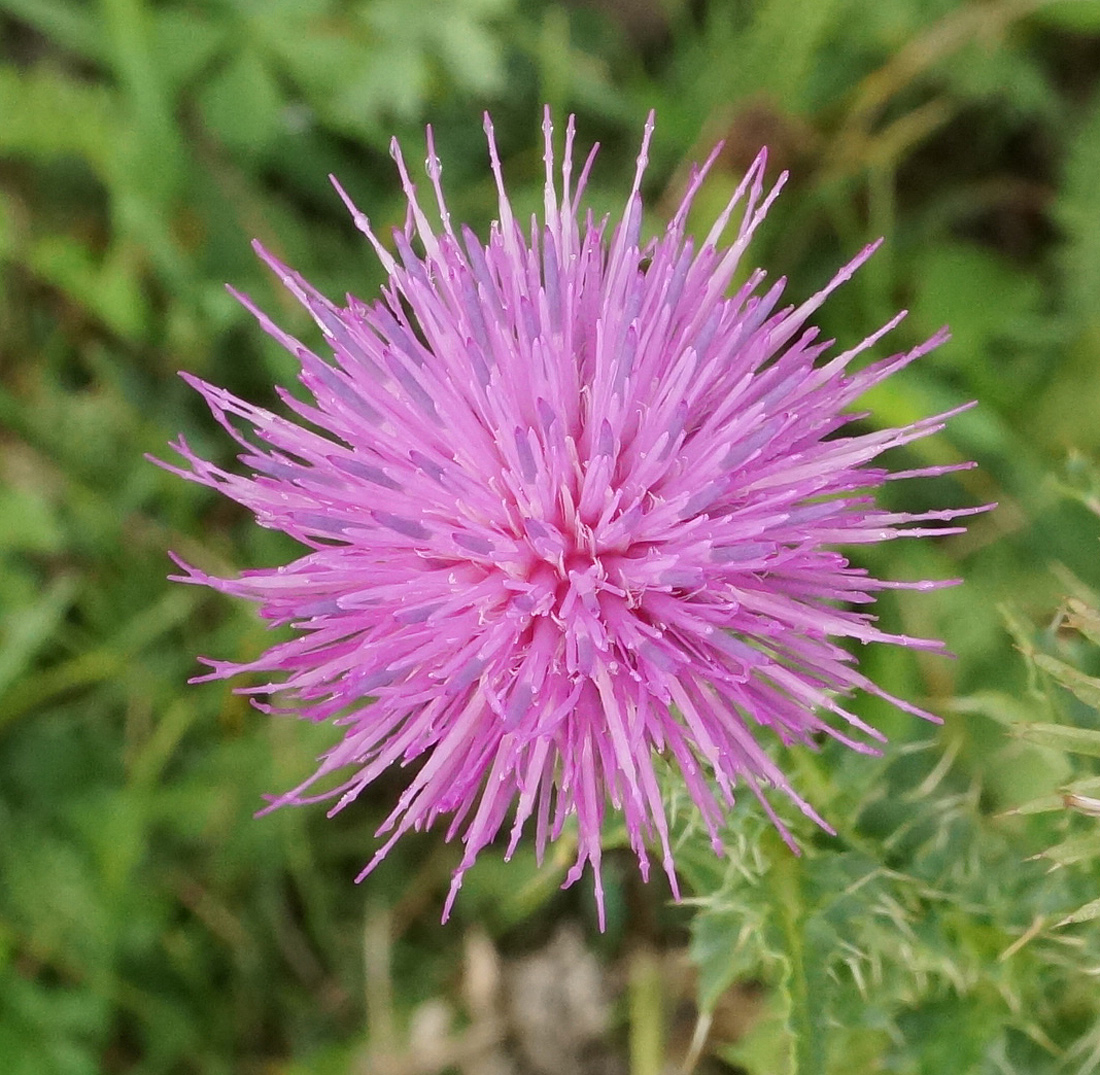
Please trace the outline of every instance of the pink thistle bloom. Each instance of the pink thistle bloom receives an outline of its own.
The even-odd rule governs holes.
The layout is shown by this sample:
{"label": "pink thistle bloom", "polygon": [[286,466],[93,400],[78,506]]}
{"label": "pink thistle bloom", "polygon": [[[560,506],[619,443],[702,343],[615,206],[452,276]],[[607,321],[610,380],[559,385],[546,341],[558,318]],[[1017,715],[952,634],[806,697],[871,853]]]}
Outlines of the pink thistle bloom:
{"label": "pink thistle bloom", "polygon": [[850,373],[851,363],[899,323],[902,314],[854,348],[832,356],[809,319],[876,249],[862,250],[824,289],[797,306],[779,306],[783,280],[758,294],[765,274],[757,269],[728,297],[741,257],[786,177],[765,193],[763,151],[701,244],[685,235],[688,211],[718,151],[694,172],[680,207],[662,235],[643,245],[641,184],[653,127],[651,114],[621,221],[580,219],[579,205],[596,149],[573,182],[574,125],[570,118],[558,181],[547,113],[544,218],[524,232],[510,208],[490,121],[485,122],[500,211],[487,244],[449,219],[430,130],[427,169],[440,223],[429,222],[396,143],[392,148],[410,210],[393,257],[337,183],[336,187],[389,274],[380,300],[335,305],[257,244],[258,253],[315,319],[332,359],[321,358],[238,294],[265,330],[297,357],[312,404],[280,392],[293,421],[186,374],[226,431],[243,446],[244,477],[202,460],[181,437],[173,446],[187,466],[170,470],[225,494],[309,550],[289,565],[218,579],[181,562],[182,580],[255,601],[263,617],[298,633],[250,663],[210,662],[209,680],[254,671],[276,677],[246,693],[283,692],[303,718],[344,729],[313,775],[267,808],[334,798],[337,813],[391,766],[420,761],[379,835],[390,833],[360,878],[409,830],[428,828],[443,814],[465,847],[443,912],[446,919],[465,872],[512,814],[509,856],[532,820],[538,856],[576,818],[577,856],[567,886],[591,863],[602,923],[601,828],[608,805],[620,812],[644,877],[654,845],[675,893],[677,882],[654,756],[676,763],[720,854],[720,828],[739,784],[753,793],[790,842],[762,789],[776,788],[827,830],[758,740],[809,745],[822,732],[866,754],[882,736],[841,704],[858,689],[881,696],[910,713],[937,719],[873,685],[839,639],[941,651],[942,643],[884,632],[865,609],[886,588],[932,589],[950,582],[886,582],[853,565],[833,547],[960,532],[953,520],[978,509],[893,513],[877,507],[871,491],[887,480],[942,473],[972,464],[890,472],[875,462],[882,452],[934,433],[964,407],[895,429],[842,433],[861,394],[943,342],[946,333]]}

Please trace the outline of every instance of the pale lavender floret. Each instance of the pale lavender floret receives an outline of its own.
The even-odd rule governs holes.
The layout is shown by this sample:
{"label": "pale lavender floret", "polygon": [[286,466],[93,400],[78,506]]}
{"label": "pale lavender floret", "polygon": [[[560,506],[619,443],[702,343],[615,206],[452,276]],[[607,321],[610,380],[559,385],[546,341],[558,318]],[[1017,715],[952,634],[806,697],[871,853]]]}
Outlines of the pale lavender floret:
{"label": "pale lavender floret", "polygon": [[[946,333],[851,373],[849,365],[902,319],[900,315],[859,345],[832,358],[807,319],[876,249],[867,246],[823,290],[797,307],[779,307],[783,281],[759,295],[760,270],[727,298],[742,255],[786,176],[765,193],[762,151],[705,240],[696,247],[685,233],[688,210],[718,152],[693,174],[683,201],[663,236],[641,246],[641,183],[653,128],[651,114],[621,222],[597,221],[577,209],[596,150],[572,181],[573,121],[568,124],[558,189],[548,113],[544,220],[526,238],[509,205],[490,121],[485,123],[500,209],[487,245],[451,227],[430,130],[427,170],[442,228],[425,217],[399,149],[392,146],[410,212],[393,257],[338,183],[336,187],[389,274],[381,301],[335,306],[256,243],[256,250],[316,320],[334,360],[321,359],[238,294],[266,331],[298,358],[313,405],[281,392],[288,420],[185,374],[238,443],[250,478],[230,473],[196,456],[181,437],[182,476],[221,491],[311,550],[292,564],[221,580],[182,563],[181,579],[254,601],[273,624],[292,624],[298,635],[247,664],[211,661],[210,679],[254,671],[275,676],[248,693],[285,692],[301,716],[345,729],[314,775],[267,807],[336,798],[336,813],[389,767],[420,760],[381,833],[391,834],[360,876],[366,876],[401,835],[448,814],[465,847],[444,911],[446,918],[466,870],[512,815],[509,856],[532,818],[538,856],[575,816],[578,855],[567,885],[592,864],[601,923],[600,836],[607,804],[621,813],[644,877],[653,843],[675,893],[677,882],[654,757],[661,753],[677,765],[716,847],[738,783],[751,791],[790,841],[762,791],[776,787],[827,830],[757,739],[757,730],[812,748],[819,732],[868,754],[883,737],[841,704],[860,689],[931,720],[933,715],[891,696],[862,675],[843,638],[940,651],[941,642],[885,632],[864,608],[884,589],[952,584],[876,580],[830,546],[960,532],[954,520],[984,508],[906,514],[877,509],[872,491],[885,480],[942,474],[970,464],[925,467],[893,474],[873,464],[882,452],[936,432],[960,408],[895,429],[838,435],[862,393],[943,342]],[[718,243],[739,212],[731,245]],[[352,771],[336,788],[324,777]]]}

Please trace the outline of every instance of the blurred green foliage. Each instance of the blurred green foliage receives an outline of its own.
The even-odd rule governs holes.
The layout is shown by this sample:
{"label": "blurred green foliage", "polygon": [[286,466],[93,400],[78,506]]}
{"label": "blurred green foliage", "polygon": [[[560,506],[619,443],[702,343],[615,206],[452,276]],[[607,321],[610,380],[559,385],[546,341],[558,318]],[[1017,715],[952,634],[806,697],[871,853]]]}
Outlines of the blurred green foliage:
{"label": "blurred green foliage", "polygon": [[[233,508],[145,463],[180,429],[202,453],[229,462],[232,451],[174,372],[186,368],[263,404],[294,367],[224,292],[226,281],[252,294],[291,331],[309,334],[307,318],[261,271],[248,246],[257,237],[333,296],[374,293],[382,277],[325,178],[333,171],[382,231],[405,215],[387,144],[396,134],[415,161],[434,124],[453,215],[483,229],[494,211],[479,114],[492,110],[516,205],[533,211],[541,202],[540,107],[576,112],[581,141],[603,143],[589,202],[610,212],[625,196],[646,111],[659,119],[646,192],[654,231],[682,192],[688,166],[721,137],[727,145],[694,217],[702,227],[763,143],[793,177],[752,254],[801,297],[872,237],[889,243],[823,313],[825,330],[850,346],[904,305],[913,311],[893,340],[900,348],[950,321],[955,340],[868,398],[873,423],[892,425],[976,397],[981,405],[909,453],[914,464],[977,458],[980,470],[889,492],[899,506],[999,501],[963,538],[865,551],[866,564],[889,577],[966,577],[966,587],[883,603],[886,621],[911,633],[946,637],[957,662],[878,651],[863,655],[871,677],[948,718],[932,729],[866,698],[860,705],[893,739],[882,761],[832,750],[786,758],[802,790],[840,830],[836,841],[807,832],[802,860],[779,849],[748,802],[730,825],[731,864],[714,860],[684,816],[680,857],[686,880],[707,899],[690,930],[706,1018],[731,986],[752,977],[769,989],[768,1012],[743,1038],[706,1045],[698,1070],[778,1073],[796,1057],[803,1072],[1084,1073],[1100,1069],[1097,922],[1060,923],[1100,896],[1095,819],[1070,808],[1030,812],[1025,804],[1092,779],[1092,761],[1035,736],[1035,724],[1099,728],[1090,697],[1049,711],[1044,676],[1079,693],[1097,658],[1054,618],[1064,592],[1096,607],[1099,520],[1054,479],[1071,449],[1084,473],[1100,451],[1100,10],[1098,0],[608,0],[574,5],[516,0],[0,0],[0,1071],[17,1075],[370,1071],[363,1052],[379,1035],[363,931],[385,914],[397,1020],[454,987],[467,928],[478,924],[506,950],[533,945],[563,918],[593,924],[588,890],[557,894],[563,868],[482,856],[446,929],[436,919],[455,853],[435,835],[406,840],[363,889],[352,884],[400,776],[330,823],[319,808],[250,820],[263,795],[301,780],[330,733],[260,716],[222,685],[184,686],[200,652],[245,660],[265,646],[265,631],[245,608],[166,582],[168,547],[216,572],[279,561],[293,550]],[[642,889],[612,856],[609,935],[593,941],[609,961],[640,944],[682,944],[690,914],[667,908],[661,883]],[[631,1054],[637,1071],[661,1070],[639,1045]]]}

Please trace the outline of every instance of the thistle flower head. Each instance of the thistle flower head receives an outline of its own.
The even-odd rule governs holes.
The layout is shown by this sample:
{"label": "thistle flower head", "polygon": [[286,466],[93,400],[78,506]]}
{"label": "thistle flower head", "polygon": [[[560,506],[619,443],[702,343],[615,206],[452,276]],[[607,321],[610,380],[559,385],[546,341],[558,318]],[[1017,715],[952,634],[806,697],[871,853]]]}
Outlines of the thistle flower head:
{"label": "thistle flower head", "polygon": [[776,788],[827,829],[765,750],[766,740],[810,745],[820,732],[867,753],[881,736],[844,705],[858,689],[880,695],[913,714],[930,715],[883,692],[862,674],[844,639],[937,650],[941,643],[885,632],[866,609],[886,587],[932,588],[941,582],[885,582],[852,565],[836,547],[958,531],[956,510],[901,515],[876,506],[873,490],[887,480],[959,469],[939,466],[892,474],[875,462],[882,452],[938,431],[953,411],[892,430],[845,430],[858,396],[939,344],[946,335],[852,371],[853,361],[896,325],[901,315],[852,349],[834,355],[809,322],[817,309],[873,252],[869,246],[800,306],[782,305],[783,280],[765,290],[759,269],[730,294],[744,251],[784,181],[766,190],[763,151],[701,243],[685,234],[689,209],[718,151],[693,173],[682,202],[663,234],[643,245],[641,185],[653,128],[651,115],[621,220],[596,220],[579,208],[595,149],[574,179],[574,125],[568,122],[559,173],[546,115],[544,216],[526,231],[512,214],[489,119],[485,125],[500,207],[487,243],[451,223],[429,130],[427,173],[436,222],[430,221],[396,144],[392,148],[410,211],[389,252],[338,184],[337,188],[389,275],[380,299],[333,304],[258,244],[256,250],[320,326],[325,358],[281,330],[245,296],[238,296],[266,331],[298,358],[309,404],[283,392],[288,419],[185,374],[242,451],[242,477],[198,457],[180,437],[181,475],[225,494],[306,547],[289,565],[218,579],[183,563],[180,579],[253,601],[271,623],[292,626],[296,635],[245,665],[210,660],[210,679],[250,671],[274,678],[246,691],[281,694],[303,718],[338,725],[343,734],[304,784],[272,799],[269,808],[331,798],[335,814],[387,769],[416,761],[364,877],[402,835],[446,817],[465,848],[443,916],[479,851],[510,826],[509,855],[530,826],[539,852],[575,822],[577,855],[567,885],[591,863],[602,918],[601,827],[609,805],[621,815],[644,876],[654,848],[675,891],[676,876],[654,758],[661,754],[678,768],[715,844],[738,789],[749,790],[787,835],[762,791]]}

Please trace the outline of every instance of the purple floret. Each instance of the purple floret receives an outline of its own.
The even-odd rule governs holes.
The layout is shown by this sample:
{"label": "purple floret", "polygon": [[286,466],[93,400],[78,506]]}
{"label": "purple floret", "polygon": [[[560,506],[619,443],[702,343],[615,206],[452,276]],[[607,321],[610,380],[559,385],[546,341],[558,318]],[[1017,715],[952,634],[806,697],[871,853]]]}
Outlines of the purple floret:
{"label": "purple floret", "polygon": [[569,120],[558,182],[547,114],[544,219],[525,232],[512,215],[489,119],[485,122],[500,211],[487,243],[451,225],[429,130],[428,172],[440,223],[427,220],[396,143],[393,148],[410,212],[392,255],[338,184],[337,188],[389,274],[380,300],[336,306],[257,244],[258,253],[315,319],[326,341],[322,359],[239,295],[266,331],[298,358],[311,405],[282,392],[286,419],[185,374],[243,451],[244,477],[198,458],[182,438],[174,446],[186,465],[167,469],[225,494],[309,549],[289,565],[222,580],[183,563],[181,579],[256,602],[264,618],[297,633],[248,664],[210,661],[209,679],[258,672],[274,677],[247,692],[282,694],[301,717],[338,726],[343,735],[307,781],[272,800],[268,809],[332,798],[338,812],[387,769],[419,761],[380,834],[390,834],[359,877],[367,875],[406,831],[431,827],[444,814],[465,848],[443,914],[448,914],[465,872],[511,817],[510,855],[531,821],[538,855],[575,819],[577,856],[566,885],[592,865],[602,923],[601,830],[608,805],[621,815],[644,877],[654,846],[675,893],[677,881],[655,761],[660,754],[678,767],[715,845],[739,784],[753,794],[791,842],[762,791],[774,787],[827,830],[760,741],[809,745],[820,732],[868,754],[883,737],[843,705],[859,689],[930,720],[932,715],[885,692],[860,673],[845,638],[940,652],[941,642],[884,632],[866,609],[885,588],[932,589],[951,581],[887,582],[852,564],[835,547],[960,532],[954,520],[984,508],[895,514],[876,507],[874,490],[887,480],[942,474],[970,463],[892,473],[874,463],[882,452],[936,432],[963,407],[895,429],[843,433],[861,394],[943,342],[946,333],[850,373],[851,362],[898,324],[902,314],[857,346],[833,357],[809,320],[876,248],[870,245],[801,306],[780,306],[782,279],[761,293],[760,269],[728,296],[744,251],[786,178],[765,192],[763,151],[701,244],[685,235],[688,211],[718,153],[694,172],[682,203],[662,236],[642,245],[640,188],[653,128],[650,117],[621,221],[596,220],[578,209],[596,149],[572,182],[574,126]]}

